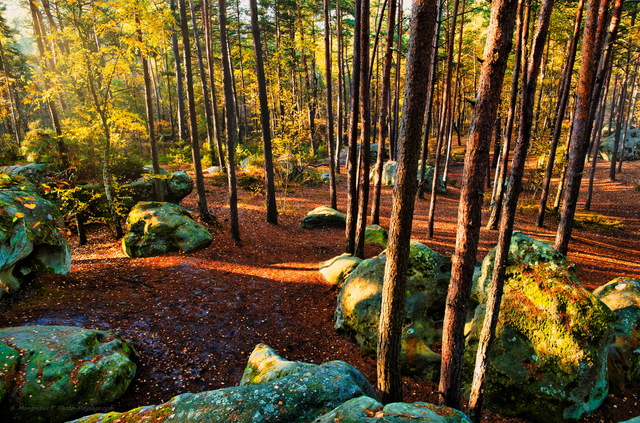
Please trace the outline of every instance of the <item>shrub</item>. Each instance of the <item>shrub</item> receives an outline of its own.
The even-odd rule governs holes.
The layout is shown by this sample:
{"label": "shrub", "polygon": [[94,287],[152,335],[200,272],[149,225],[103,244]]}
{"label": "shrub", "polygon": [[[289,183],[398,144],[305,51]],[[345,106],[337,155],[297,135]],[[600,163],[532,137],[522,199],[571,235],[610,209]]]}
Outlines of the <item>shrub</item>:
{"label": "shrub", "polygon": [[263,192],[264,188],[264,184],[263,179],[253,174],[245,172],[239,175],[238,180],[238,186],[245,190],[254,192],[259,193]]}

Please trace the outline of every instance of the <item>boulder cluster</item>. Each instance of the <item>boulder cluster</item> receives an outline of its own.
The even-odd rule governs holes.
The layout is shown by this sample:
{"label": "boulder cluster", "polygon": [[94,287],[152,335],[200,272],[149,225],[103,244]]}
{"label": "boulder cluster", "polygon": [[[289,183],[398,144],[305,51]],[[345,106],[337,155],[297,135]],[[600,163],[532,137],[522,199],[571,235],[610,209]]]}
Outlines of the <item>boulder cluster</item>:
{"label": "boulder cluster", "polygon": [[[576,279],[574,264],[547,244],[517,232],[512,237],[501,311],[489,369],[489,382],[485,390],[487,408],[498,413],[523,417],[534,422],[557,422],[580,419],[599,407],[609,391],[616,392],[640,382],[640,281],[624,278],[617,279],[590,293]],[[441,358],[438,352],[451,266],[449,259],[416,242],[412,242],[407,280],[405,313],[401,344],[402,371],[437,382]],[[375,356],[386,255],[384,251],[379,255],[363,261],[345,254],[322,263],[319,269],[330,283],[341,287],[335,317],[335,329],[352,334],[367,353]],[[463,373],[466,386],[470,386],[495,256],[494,248],[475,269],[473,290],[465,330],[466,347]]]}

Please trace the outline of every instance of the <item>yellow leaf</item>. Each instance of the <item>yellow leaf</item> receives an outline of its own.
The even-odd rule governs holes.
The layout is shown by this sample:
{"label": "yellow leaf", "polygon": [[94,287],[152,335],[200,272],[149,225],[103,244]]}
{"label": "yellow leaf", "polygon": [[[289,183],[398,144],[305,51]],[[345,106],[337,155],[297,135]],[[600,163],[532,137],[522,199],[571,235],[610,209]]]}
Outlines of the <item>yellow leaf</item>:
{"label": "yellow leaf", "polygon": [[15,217],[20,218],[24,217],[24,213],[21,212],[17,212],[15,215]]}
{"label": "yellow leaf", "polygon": [[42,223],[40,221],[36,222],[33,226],[32,229],[34,229],[40,225]]}
{"label": "yellow leaf", "polygon": [[24,204],[24,206],[25,207],[32,210],[36,208],[36,204],[31,203],[28,203]]}

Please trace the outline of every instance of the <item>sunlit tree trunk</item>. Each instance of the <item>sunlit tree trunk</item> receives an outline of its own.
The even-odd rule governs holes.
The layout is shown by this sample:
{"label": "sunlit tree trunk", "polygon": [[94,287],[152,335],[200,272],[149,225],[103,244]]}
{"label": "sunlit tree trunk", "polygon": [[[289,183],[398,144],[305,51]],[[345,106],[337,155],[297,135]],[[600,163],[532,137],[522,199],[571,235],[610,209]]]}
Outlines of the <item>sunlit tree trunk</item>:
{"label": "sunlit tree trunk", "polygon": [[234,113],[234,102],[232,88],[231,61],[228,48],[227,31],[226,0],[220,0],[218,3],[218,8],[220,35],[220,44],[222,47],[223,82],[225,101],[227,113],[226,114],[227,126],[226,124],[227,150],[228,180],[229,194],[230,224],[231,234],[236,243],[240,243],[240,235],[238,219],[237,198],[237,183],[235,171],[235,147],[237,143],[237,127],[236,116]]}
{"label": "sunlit tree trunk", "polygon": [[[614,0],[608,32],[606,40],[602,40],[602,35],[606,21],[605,16],[609,4],[608,0],[599,2],[593,1],[589,2],[582,47],[582,64],[578,81],[574,119],[570,140],[571,146],[570,159],[567,171],[567,179],[560,221],[555,240],[555,248],[561,253],[566,255],[570,239],[584,166],[585,157],[588,149],[590,132],[593,121],[592,98],[594,93],[598,93],[595,63],[599,63],[602,46],[604,42],[608,43],[607,48],[615,39],[619,23],[623,0]],[[608,63],[609,48],[602,57],[602,63]]]}
{"label": "sunlit tree trunk", "polygon": [[[171,34],[172,42],[172,50],[174,58],[176,85],[177,107],[177,112],[178,130],[180,139],[185,142],[189,141],[188,126],[184,101],[185,97],[181,59],[178,42],[178,35],[176,30],[174,29]],[[175,0],[170,0],[170,8],[176,22],[180,21],[176,9]]]}
{"label": "sunlit tree trunk", "polygon": [[[461,78],[460,70],[462,61],[461,59],[462,53],[466,3],[464,0],[462,4],[459,32],[457,51],[457,57],[455,67],[454,87],[448,120],[449,120],[447,134],[448,139],[442,180],[446,187],[448,179],[448,175],[451,157],[452,142],[453,134],[455,127],[455,110],[456,105],[454,103],[458,97],[460,88]],[[458,129],[458,145],[461,145],[460,140],[460,129]],[[455,29],[453,32],[455,35]]]}
{"label": "sunlit tree trunk", "polygon": [[343,123],[344,117],[344,109],[343,105],[344,101],[343,86],[344,82],[343,61],[344,63],[342,51],[343,47],[342,40],[342,16],[339,1],[336,5],[337,25],[337,47],[338,51],[337,60],[338,75],[337,98],[337,133],[335,145],[335,155],[334,159],[335,165],[335,170],[336,174],[340,174],[341,170],[340,155],[343,143],[344,129]]}
{"label": "sunlit tree trunk", "polygon": [[332,208],[337,209],[337,200],[335,170],[335,153],[334,130],[333,100],[332,89],[332,61],[331,34],[329,20],[329,0],[324,0],[323,4],[324,20],[324,35],[325,57],[326,79],[326,111],[327,115],[326,136],[326,141],[328,148],[329,161],[330,193],[330,203]]}
{"label": "sunlit tree trunk", "polygon": [[624,160],[625,145],[629,131],[634,120],[633,114],[634,110],[633,109],[637,103],[638,97],[638,85],[636,76],[638,71],[638,63],[636,63],[635,69],[632,76],[632,81],[631,85],[632,93],[629,99],[629,104],[625,116],[626,121],[626,125],[623,134],[622,141],[620,150],[621,152],[618,162],[617,172],[620,173],[622,170],[622,164]]}
{"label": "sunlit tree trunk", "polygon": [[[202,90],[202,100],[204,104],[204,110],[206,125],[207,141],[210,151],[214,151],[214,125],[212,113],[211,99],[209,95],[207,76],[205,69],[200,37],[195,11],[196,11],[193,0],[189,0],[189,5],[193,31],[194,42],[196,49],[197,60]],[[210,165],[214,166],[214,161],[212,160]]]}
{"label": "sunlit tree trunk", "polygon": [[[484,321],[476,356],[476,362],[469,403],[469,413],[476,423],[480,423],[484,387],[487,381],[490,356],[499,314],[504,282],[504,270],[507,264],[507,259],[520,189],[525,167],[527,154],[531,138],[536,88],[548,32],[554,0],[543,0],[541,5],[536,29],[527,66],[525,82],[523,87],[518,135],[510,175],[508,188],[503,207],[500,229],[499,241],[486,308],[486,316]],[[473,264],[471,268],[470,280],[472,272]]]}
{"label": "sunlit tree trunk", "polygon": [[[44,75],[43,80],[43,84],[46,90],[51,89],[51,82],[47,74],[52,65],[47,59],[47,53],[45,47],[46,34],[38,9],[38,3],[34,0],[30,0],[29,3],[31,14],[32,16],[36,42],[39,52]],[[68,158],[68,150],[63,138],[64,136],[62,129],[58,108],[54,100],[49,98],[47,102],[53,126],[56,133],[56,145],[58,152],[61,167],[66,170],[70,165]]]}
{"label": "sunlit tree trunk", "polygon": [[548,159],[543,182],[536,225],[540,227],[544,226],[544,221],[549,191],[555,163],[555,158],[558,144],[562,130],[562,123],[563,123],[568,102],[572,76],[580,33],[583,12],[584,0],[580,0],[576,14],[574,25],[573,34],[568,50],[561,83],[558,95],[558,100],[556,104],[556,114],[554,122],[553,131]]}
{"label": "sunlit tree trunk", "polygon": [[[151,80],[149,72],[149,62],[143,51],[140,52],[143,74],[145,97],[145,109],[150,146],[153,171],[155,175],[159,175],[161,171],[158,156],[158,151],[155,128],[152,93]],[[155,196],[157,201],[164,201],[165,194],[164,189],[164,181],[159,178],[154,178],[154,182]],[[142,47],[143,44],[143,35],[140,26],[139,16],[136,15],[135,19],[137,27],[138,41]]]}
{"label": "sunlit tree trunk", "polygon": [[354,256],[364,258],[364,239],[367,222],[369,194],[370,152],[370,138],[371,128],[369,62],[370,53],[369,51],[370,45],[369,41],[370,33],[369,20],[370,22],[369,0],[361,0],[361,10],[360,65],[360,112],[362,125],[359,154],[358,179],[358,209],[355,236],[355,243]]}
{"label": "sunlit tree trunk", "polygon": [[371,223],[374,224],[379,224],[380,208],[382,181],[382,173],[384,164],[385,150],[385,144],[388,133],[388,115],[390,99],[391,78],[391,74],[394,34],[397,4],[396,0],[390,0],[388,18],[388,32],[384,57],[384,63],[382,80],[381,95],[382,96],[378,121],[378,134],[377,138],[378,144],[378,153],[377,157],[374,181],[374,188]]}
{"label": "sunlit tree trunk", "polygon": [[205,221],[214,221],[215,219],[209,214],[208,209],[202,169],[198,132],[197,118],[194,93],[194,83],[191,62],[191,44],[189,36],[188,20],[185,0],[178,0],[179,11],[180,15],[180,25],[184,51],[184,60],[186,83],[187,100],[189,117],[190,129],[189,133],[195,176],[196,191],[198,199],[198,210],[201,218]]}
{"label": "sunlit tree trunk", "polygon": [[356,247],[356,227],[358,210],[357,163],[357,155],[359,111],[360,99],[361,69],[361,50],[360,46],[361,30],[362,21],[361,20],[361,0],[355,0],[355,18],[354,41],[353,66],[353,72],[351,88],[351,102],[349,122],[349,141],[347,159],[348,160],[347,167],[348,176],[346,226],[346,252],[354,255]]}
{"label": "sunlit tree trunk", "polygon": [[409,258],[411,232],[417,186],[416,174],[418,165],[417,157],[419,152],[428,83],[428,78],[433,52],[432,45],[435,28],[436,0],[415,0],[413,4],[413,14],[411,22],[409,51],[407,61],[402,123],[399,140],[399,160],[393,196],[389,238],[382,296],[377,357],[378,390],[383,404],[402,400],[402,385],[399,362],[401,333],[404,317],[405,288]]}
{"label": "sunlit tree trunk", "polygon": [[593,195],[593,190],[599,152],[599,147],[604,120],[608,93],[611,73],[610,70],[607,74],[607,82],[605,86],[605,91],[600,103],[599,109],[597,115],[597,119],[591,134],[591,143],[592,149],[591,166],[587,191],[587,196],[585,200],[585,210],[590,211]]}
{"label": "sunlit tree trunk", "polygon": [[420,171],[417,198],[424,199],[425,171],[427,162],[428,150],[428,143],[430,131],[432,123],[432,118],[434,106],[433,101],[435,92],[437,76],[437,69],[438,59],[437,54],[441,28],[442,13],[445,2],[444,0],[438,0],[436,24],[432,49],[432,61],[429,78],[429,89],[427,95],[425,118],[423,132],[423,140],[422,144],[420,165],[419,167]]}
{"label": "sunlit tree trunk", "polygon": [[460,409],[461,404],[462,357],[464,350],[464,325],[475,263],[481,223],[484,183],[491,144],[491,134],[496,117],[501,95],[504,76],[512,43],[512,37],[518,0],[493,0],[491,11],[491,17],[476,101],[476,105],[470,128],[459,204],[455,252],[452,258],[452,270],[446,303],[442,341],[442,357],[439,389],[440,395],[440,404]]}
{"label": "sunlit tree trunk", "polygon": [[498,229],[505,190],[505,183],[508,171],[508,167],[512,137],[518,102],[518,90],[520,80],[522,76],[521,71],[523,67],[523,55],[526,51],[526,47],[528,35],[530,3],[530,0],[520,0],[518,7],[517,17],[516,34],[518,34],[515,51],[509,106],[507,118],[505,124],[503,144],[500,156],[499,167],[494,183],[494,189],[492,195],[490,206],[490,215],[486,227],[493,230]]}
{"label": "sunlit tree trunk", "polygon": [[250,0],[250,7],[253,41],[254,39],[254,50],[256,62],[256,71],[259,93],[261,126],[262,125],[263,144],[265,167],[265,180],[267,204],[267,222],[273,224],[277,224],[278,215],[275,190],[272,150],[271,133],[266,81],[264,71],[262,48],[258,17],[257,0]]}
{"label": "sunlit tree trunk", "polygon": [[397,147],[398,133],[399,117],[400,99],[401,73],[402,45],[403,23],[402,19],[403,11],[402,2],[398,2],[398,18],[396,46],[396,61],[395,84],[395,89],[393,109],[392,130],[389,139],[390,160],[397,161]]}
{"label": "sunlit tree trunk", "polygon": [[[213,129],[213,133],[215,140],[215,150],[217,153],[218,163],[222,171],[225,169],[223,143],[221,137],[221,132],[220,123],[218,117],[218,110],[215,79],[214,64],[213,41],[211,19],[212,21],[210,0],[202,0],[201,7],[203,13],[206,53],[210,83],[211,109],[211,114]],[[214,148],[210,145],[210,157],[212,165],[214,164]]]}

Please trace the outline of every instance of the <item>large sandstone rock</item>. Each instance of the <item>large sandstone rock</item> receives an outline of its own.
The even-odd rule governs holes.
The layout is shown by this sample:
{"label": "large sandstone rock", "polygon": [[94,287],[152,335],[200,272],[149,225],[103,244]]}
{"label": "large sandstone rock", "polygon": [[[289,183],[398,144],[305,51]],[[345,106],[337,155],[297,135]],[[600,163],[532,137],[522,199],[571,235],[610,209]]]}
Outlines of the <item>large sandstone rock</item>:
{"label": "large sandstone rock", "polygon": [[301,219],[301,227],[307,229],[334,227],[345,227],[346,223],[346,215],[343,214],[332,208],[325,206],[320,206],[311,211]]}
{"label": "large sandstone rock", "polygon": [[122,246],[126,255],[130,257],[150,257],[178,251],[187,253],[197,251],[210,245],[212,241],[212,236],[204,227],[192,219],[188,211],[179,205],[165,202],[139,202],[131,211],[127,219],[127,232],[122,241]]}
{"label": "large sandstone rock", "polygon": [[[394,161],[388,161],[383,164],[382,179],[382,184],[388,186],[394,186],[395,184],[398,163]],[[434,168],[431,166],[426,166],[425,169],[424,180],[423,184],[426,191],[430,191],[432,185]],[[438,179],[438,183],[436,187],[437,193],[444,194],[448,193],[447,192],[446,186],[439,174]],[[376,168],[373,168],[371,172],[371,178],[372,180]],[[417,171],[417,179],[420,180],[420,170]]]}
{"label": "large sandstone rock", "polygon": [[73,422],[84,422],[139,421],[170,422],[188,423],[192,422],[223,423],[233,422],[246,423],[262,422],[285,423],[308,423],[339,406],[350,399],[363,396],[376,397],[373,388],[361,373],[346,363],[339,361],[333,361],[318,365],[285,361],[269,348],[260,344],[251,356],[241,386],[194,394],[188,393],[176,396],[164,404],[137,408],[124,413],[99,414],[79,419]]}
{"label": "large sandstone rock", "polygon": [[[126,215],[139,201],[156,201],[156,188],[155,181],[158,180],[165,195],[165,201],[176,204],[180,203],[182,199],[191,193],[193,189],[193,180],[185,171],[178,171],[168,176],[163,174],[159,175],[146,175],[132,183],[112,187],[112,195],[119,213]],[[110,219],[110,213],[103,186],[99,184],[86,184],[71,188],[60,197],[63,209],[72,214],[80,214],[83,220],[101,220],[106,218]]]}
{"label": "large sandstone rock", "polygon": [[[621,132],[618,149],[618,159],[621,152],[623,153],[623,160],[636,160],[640,159],[640,129],[633,129],[626,131],[626,136],[624,130]],[[600,143],[600,153],[604,160],[611,160],[614,148],[615,134],[612,134]],[[622,149],[623,137],[625,137],[624,144],[624,153]]]}
{"label": "large sandstone rock", "polygon": [[[451,265],[449,259],[437,253],[420,243],[411,242],[410,261],[407,277],[405,315],[402,336],[402,366],[407,373],[416,374],[428,380],[435,380],[439,374],[440,355],[434,352],[431,347],[441,341],[440,323],[443,318]],[[349,275],[339,295],[335,319],[336,329],[352,333],[366,353],[373,355],[376,353],[384,271],[386,256],[385,251],[380,256],[365,260]]]}
{"label": "large sandstone rock", "polygon": [[33,185],[19,177],[11,177],[5,174],[0,174],[0,298],[4,295],[18,290],[25,276],[38,272],[67,274],[71,265],[71,253],[68,243],[61,233],[62,224],[60,212],[57,206],[40,196]]}
{"label": "large sandstone rock", "polygon": [[[117,399],[124,393],[135,374],[136,366],[130,359],[136,354],[130,343],[109,332],[62,326],[26,326],[0,330],[0,364],[2,368],[0,379],[0,422],[63,422],[84,409],[107,404]],[[4,369],[10,369],[6,374]]]}
{"label": "large sandstone rock", "polygon": [[132,208],[137,202],[144,201],[155,201],[157,197],[156,192],[155,180],[158,179],[163,186],[162,188],[165,194],[165,201],[177,204],[184,198],[192,192],[194,184],[190,176],[184,171],[177,171],[168,176],[163,174],[159,175],[146,175],[139,179],[129,184],[124,185],[118,188],[116,195],[120,196],[124,198],[129,197],[128,208]]}
{"label": "large sandstone rock", "polygon": [[379,225],[375,224],[369,225],[365,228],[365,243],[367,244],[374,243],[386,248],[388,244],[388,231]]}
{"label": "large sandstone rock", "polygon": [[324,262],[320,263],[319,270],[326,281],[333,285],[340,286],[342,285],[344,281],[349,275],[363,260],[347,253],[345,253]]}
{"label": "large sandstone rock", "polygon": [[4,166],[0,167],[0,173],[5,173],[11,176],[19,176],[23,177],[30,182],[37,185],[44,182],[46,175],[48,171],[47,165],[42,163],[30,163],[32,164],[20,165]]}
{"label": "large sandstone rock", "polygon": [[[565,257],[546,244],[516,232],[511,242],[501,311],[491,358],[489,381],[485,391],[487,409],[507,415],[517,415],[535,422],[556,422],[579,419],[599,406],[607,395],[607,347],[611,340],[612,324],[616,317],[601,301],[584,289],[575,276],[573,264]],[[480,329],[484,318],[484,305],[493,270],[495,255],[494,248],[483,261],[481,274],[476,282],[472,298],[479,304],[472,321],[467,325],[467,346],[465,354],[466,374],[470,378],[477,348]]]}
{"label": "large sandstone rock", "polygon": [[470,423],[469,418],[463,413],[452,408],[420,402],[411,404],[403,403],[390,403],[385,406],[370,397],[364,396],[350,400],[316,420],[317,423],[400,423],[404,422],[425,423]]}
{"label": "large sandstone rock", "polygon": [[608,364],[610,391],[617,393],[629,386],[637,385],[640,381],[640,280],[621,277],[613,280],[595,290],[594,295],[601,299],[618,317],[614,327],[614,342],[609,348]]}

